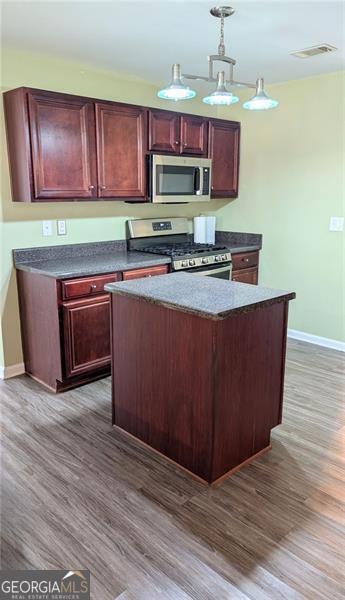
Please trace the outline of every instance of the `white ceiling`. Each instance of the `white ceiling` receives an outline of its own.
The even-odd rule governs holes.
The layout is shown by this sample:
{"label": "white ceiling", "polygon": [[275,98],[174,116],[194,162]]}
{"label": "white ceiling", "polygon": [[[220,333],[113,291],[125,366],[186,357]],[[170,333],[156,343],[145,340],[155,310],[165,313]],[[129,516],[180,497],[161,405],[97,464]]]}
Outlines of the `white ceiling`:
{"label": "white ceiling", "polygon": [[[45,0],[41,2],[11,0],[2,2],[2,45],[74,59],[89,64],[126,73],[159,83],[167,82],[170,78],[171,63],[180,62],[184,72],[207,75],[207,55],[217,52],[220,22],[209,14],[209,10],[218,0],[153,0],[71,1]],[[345,67],[344,34],[344,2],[283,1],[257,2],[230,0],[237,13],[225,21],[225,41],[227,53],[238,61],[235,70],[235,78],[244,81],[254,81],[259,76],[264,76],[267,83],[285,81],[335,71]],[[290,57],[289,52],[326,42],[339,48],[336,53],[304,59]]]}

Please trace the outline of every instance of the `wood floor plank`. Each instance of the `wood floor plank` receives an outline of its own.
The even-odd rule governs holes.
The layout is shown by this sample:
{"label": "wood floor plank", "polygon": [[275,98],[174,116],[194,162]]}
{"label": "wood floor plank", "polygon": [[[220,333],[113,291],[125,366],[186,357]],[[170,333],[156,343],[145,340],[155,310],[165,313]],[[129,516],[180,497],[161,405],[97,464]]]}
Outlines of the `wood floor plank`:
{"label": "wood floor plank", "polygon": [[93,600],[279,600],[337,600],[344,597],[345,531],[345,463],[344,357],[342,353],[294,341],[288,343],[283,424],[273,431],[272,451],[214,488],[207,488],[164,459],[111,428],[110,378],[56,396],[44,390],[34,381],[24,376],[0,382],[2,429],[2,533],[1,562],[3,568],[90,568]]}

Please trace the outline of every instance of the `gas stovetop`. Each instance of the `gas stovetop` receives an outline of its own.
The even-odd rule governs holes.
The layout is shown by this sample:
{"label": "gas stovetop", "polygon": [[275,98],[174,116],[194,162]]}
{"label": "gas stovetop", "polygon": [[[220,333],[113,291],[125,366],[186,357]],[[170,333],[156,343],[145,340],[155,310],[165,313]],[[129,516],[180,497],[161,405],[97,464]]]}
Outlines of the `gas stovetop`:
{"label": "gas stovetop", "polygon": [[227,247],[209,244],[200,244],[192,242],[187,242],[185,243],[169,243],[145,246],[141,249],[144,252],[167,255],[173,257],[189,255],[188,256],[192,255],[197,255],[204,254],[212,252],[221,251],[226,251]]}
{"label": "gas stovetop", "polygon": [[231,254],[226,246],[214,244],[202,244],[191,241],[188,232],[188,223],[186,219],[178,218],[172,218],[168,220],[151,219],[132,221],[129,222],[128,249],[149,253],[171,256],[172,262],[172,266],[173,270],[189,269],[197,267],[204,267],[231,262]]}
{"label": "gas stovetop", "polygon": [[192,242],[176,243],[152,244],[140,247],[140,251],[150,253],[170,256],[172,259],[172,265],[174,270],[178,270],[209,265],[216,263],[228,262],[231,260],[231,256],[226,246],[207,244],[200,244]]}

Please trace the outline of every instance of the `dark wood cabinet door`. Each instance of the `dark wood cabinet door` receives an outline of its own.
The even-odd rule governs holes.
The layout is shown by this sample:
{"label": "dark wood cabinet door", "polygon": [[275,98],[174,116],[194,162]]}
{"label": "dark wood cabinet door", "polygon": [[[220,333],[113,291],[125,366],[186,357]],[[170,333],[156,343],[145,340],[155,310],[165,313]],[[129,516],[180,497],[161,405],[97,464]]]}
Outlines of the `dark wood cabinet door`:
{"label": "dark wood cabinet door", "polygon": [[154,110],[149,110],[149,151],[166,152],[177,154],[180,154],[180,117],[178,113],[168,111]]}
{"label": "dark wood cabinet door", "polygon": [[97,196],[94,106],[93,102],[86,99],[45,92],[33,92],[29,91],[28,97],[34,192],[35,200],[45,199],[90,198]]}
{"label": "dark wood cabinet door", "polygon": [[211,196],[217,198],[237,197],[238,193],[239,163],[240,133],[240,124],[221,120],[211,120],[209,123],[209,156],[212,160],[212,173]]}
{"label": "dark wood cabinet door", "polygon": [[64,346],[65,366],[65,376],[69,377],[84,373],[89,371],[93,371],[106,366],[110,364],[110,321],[109,294],[105,294],[91,299],[89,298],[66,302],[62,304],[63,318]]}
{"label": "dark wood cabinet door", "polygon": [[181,116],[180,129],[181,154],[192,154],[206,156],[207,154],[207,135],[208,123],[205,118],[183,115],[185,116]]}
{"label": "dark wood cabinet door", "polygon": [[146,109],[138,107],[112,104],[104,104],[96,103],[97,156],[98,158],[99,198],[134,198],[144,200],[146,195],[146,176],[145,161],[146,139]]}
{"label": "dark wood cabinet door", "polygon": [[233,281],[250,284],[257,285],[258,281],[258,268],[256,267],[254,268],[242,269],[237,271],[233,271],[232,274],[232,281]]}

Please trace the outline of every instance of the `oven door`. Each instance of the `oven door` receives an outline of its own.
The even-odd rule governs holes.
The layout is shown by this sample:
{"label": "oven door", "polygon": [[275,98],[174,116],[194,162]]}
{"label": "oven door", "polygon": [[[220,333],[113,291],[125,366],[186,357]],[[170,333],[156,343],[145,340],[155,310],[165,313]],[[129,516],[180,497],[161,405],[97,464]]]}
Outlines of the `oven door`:
{"label": "oven door", "polygon": [[231,280],[232,267],[232,263],[226,263],[219,267],[204,267],[196,268],[188,270],[188,273],[205,276],[213,277],[226,280]]}
{"label": "oven door", "polygon": [[173,157],[169,156],[153,155],[151,165],[151,190],[152,202],[157,203],[183,203],[197,201],[210,201],[211,164],[211,160],[185,157]]}

